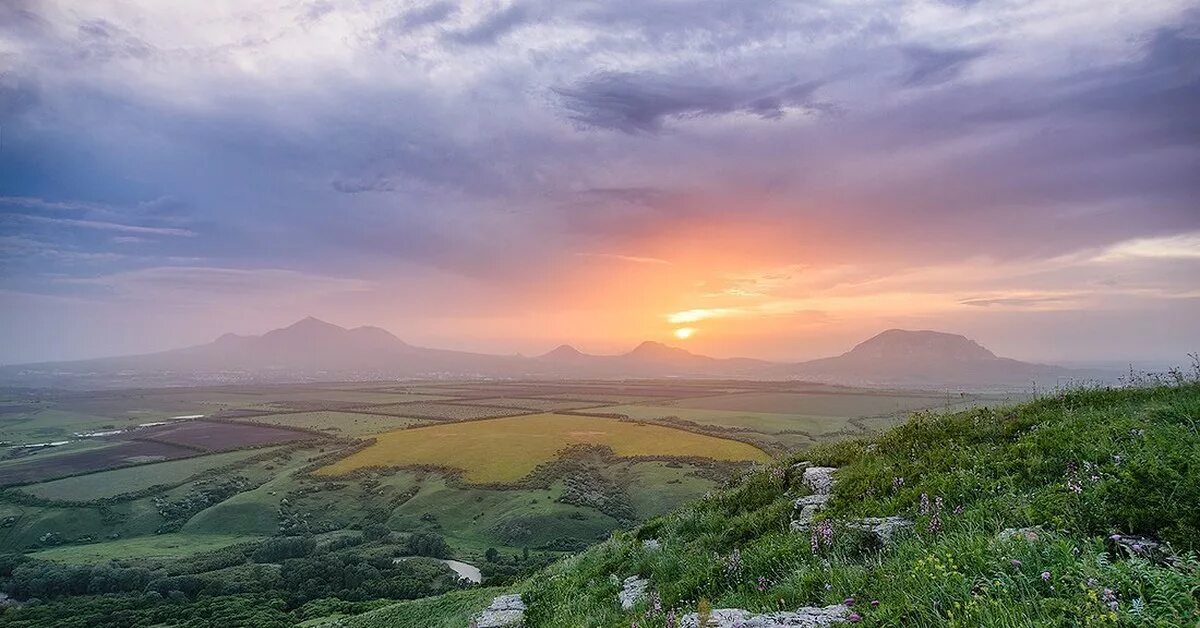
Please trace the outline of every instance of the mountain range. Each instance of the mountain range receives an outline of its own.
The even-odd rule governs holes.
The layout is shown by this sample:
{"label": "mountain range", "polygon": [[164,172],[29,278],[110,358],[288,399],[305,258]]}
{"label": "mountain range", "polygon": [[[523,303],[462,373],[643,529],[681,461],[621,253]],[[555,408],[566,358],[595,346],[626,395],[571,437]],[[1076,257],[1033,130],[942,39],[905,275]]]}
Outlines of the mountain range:
{"label": "mountain range", "polygon": [[674,377],[752,379],[798,379],[845,384],[911,387],[1010,388],[1044,385],[1062,378],[1097,376],[1092,373],[1002,358],[964,336],[934,331],[887,330],[863,342],[842,355],[797,363],[783,363],[745,358],[713,358],[648,340],[627,353],[612,355],[586,354],[566,344],[540,356],[494,355],[413,346],[380,327],[345,328],[310,317],[289,326],[259,335],[226,334],[207,344],[149,354],[86,360],[0,367],[0,383],[8,385],[62,385],[74,387],[145,386],[237,381],[268,382],[410,378],[645,378]]}

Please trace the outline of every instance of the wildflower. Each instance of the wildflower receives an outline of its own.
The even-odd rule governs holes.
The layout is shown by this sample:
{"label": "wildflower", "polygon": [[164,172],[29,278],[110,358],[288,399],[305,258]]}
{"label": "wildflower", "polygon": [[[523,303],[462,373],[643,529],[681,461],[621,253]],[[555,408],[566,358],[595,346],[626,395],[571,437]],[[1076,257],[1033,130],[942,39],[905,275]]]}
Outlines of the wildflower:
{"label": "wildflower", "polygon": [[929,498],[926,493],[922,493],[920,496],[919,513],[922,515],[926,515],[930,513],[931,509]]}
{"label": "wildflower", "polygon": [[956,506],[953,510],[953,514],[956,515],[962,515],[964,511],[964,507],[961,504]]}
{"label": "wildflower", "polygon": [[1022,561],[1018,559],[1012,559],[1010,562],[1011,565],[1015,567],[1019,567],[1022,565]]}
{"label": "wildflower", "polygon": [[940,513],[935,511],[932,515],[928,524],[928,531],[935,534],[940,532],[942,529],[942,523],[940,517]]}
{"label": "wildflower", "polygon": [[870,606],[873,608],[877,608],[881,602],[877,599],[875,599],[870,602]]}
{"label": "wildflower", "polygon": [[768,587],[768,583],[767,579],[763,576],[759,576],[757,580],[757,590],[761,592],[761,591],[765,591]]}
{"label": "wildflower", "polygon": [[825,590],[828,591],[832,589],[832,585],[829,583],[825,583],[824,586]]}
{"label": "wildflower", "polygon": [[667,612],[665,620],[665,624],[666,628],[676,628],[676,618],[674,609],[672,609]]}
{"label": "wildflower", "polygon": [[814,553],[818,553],[822,547],[831,548],[833,544],[833,527],[831,522],[827,520],[823,520],[813,526],[810,537],[810,547]]}
{"label": "wildflower", "polygon": [[770,475],[772,479],[777,480],[783,480],[787,472],[781,467],[774,467],[771,471]]}
{"label": "wildflower", "polygon": [[1077,494],[1082,493],[1082,486],[1077,479],[1072,478],[1067,481],[1066,485],[1068,489],[1072,492]]}
{"label": "wildflower", "polygon": [[843,604],[847,606],[853,606],[855,602],[854,598],[850,597],[844,600]]}
{"label": "wildflower", "polygon": [[724,568],[727,573],[731,575],[736,575],[741,573],[742,569],[742,564],[740,550],[735,548],[728,557],[724,559]]}
{"label": "wildflower", "polygon": [[846,618],[852,623],[858,623],[863,617],[857,613],[852,613]]}
{"label": "wildflower", "polygon": [[649,596],[649,602],[647,612],[648,617],[652,618],[662,613],[662,606],[661,597],[657,591],[652,591]]}
{"label": "wildflower", "polygon": [[897,490],[905,484],[905,480],[903,477],[895,476],[892,480],[892,486],[893,490]]}
{"label": "wildflower", "polygon": [[1041,579],[1046,582],[1049,582],[1051,578],[1051,574],[1047,571],[1043,571],[1040,575],[1041,575]]}

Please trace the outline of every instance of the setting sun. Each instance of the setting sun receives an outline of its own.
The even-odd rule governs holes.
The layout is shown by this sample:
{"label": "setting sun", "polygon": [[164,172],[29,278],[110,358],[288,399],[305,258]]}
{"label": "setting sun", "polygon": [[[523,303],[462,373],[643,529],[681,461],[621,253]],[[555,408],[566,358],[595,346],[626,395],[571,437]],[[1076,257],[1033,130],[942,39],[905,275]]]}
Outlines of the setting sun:
{"label": "setting sun", "polygon": [[685,340],[693,336],[696,332],[696,328],[686,327],[681,328],[677,328],[674,332],[675,337],[682,340]]}

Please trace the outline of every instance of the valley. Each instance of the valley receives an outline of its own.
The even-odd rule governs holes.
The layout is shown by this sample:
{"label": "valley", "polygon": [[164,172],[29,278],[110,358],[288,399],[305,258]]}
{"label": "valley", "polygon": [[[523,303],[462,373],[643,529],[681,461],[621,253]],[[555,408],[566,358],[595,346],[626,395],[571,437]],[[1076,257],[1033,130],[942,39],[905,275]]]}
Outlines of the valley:
{"label": "valley", "polygon": [[[458,560],[480,570],[483,583],[498,584],[607,538],[612,532],[658,516],[713,491],[744,470],[816,444],[864,435],[898,422],[913,411],[939,411],[1011,401],[1015,396],[875,390],[807,383],[675,380],[433,381],[232,386],[80,392],[9,390],[0,399],[0,440],[5,441],[0,480],[0,552],[76,568],[106,565],[215,578],[212,564],[236,563],[273,543],[301,541],[314,547],[391,557],[424,556]],[[423,569],[454,582],[446,563],[411,563],[388,563],[391,570]],[[436,592],[419,587],[412,597]]]}

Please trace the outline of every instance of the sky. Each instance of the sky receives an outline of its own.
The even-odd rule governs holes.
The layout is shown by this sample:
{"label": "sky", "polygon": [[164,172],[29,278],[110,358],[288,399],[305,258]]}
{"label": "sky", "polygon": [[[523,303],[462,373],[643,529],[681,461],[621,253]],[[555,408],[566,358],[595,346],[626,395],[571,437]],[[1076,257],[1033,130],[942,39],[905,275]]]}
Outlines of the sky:
{"label": "sky", "polygon": [[260,333],[310,315],[345,326],[377,325],[416,345],[531,355],[565,342],[591,352],[619,352],[649,338],[708,354],[786,360],[831,356],[886,328],[935,329],[968,335],[1002,355],[1047,361],[1185,359],[1200,343],[1200,5],[1171,0],[869,0],[785,2],[754,0],[522,0],[491,2],[348,0],[0,0],[0,364],[154,351],[208,341],[225,332]]}

